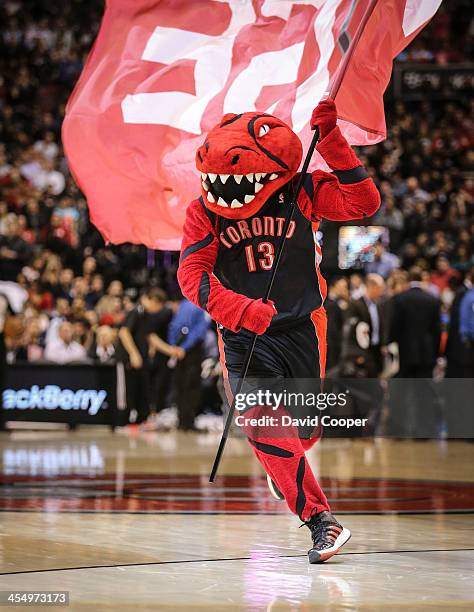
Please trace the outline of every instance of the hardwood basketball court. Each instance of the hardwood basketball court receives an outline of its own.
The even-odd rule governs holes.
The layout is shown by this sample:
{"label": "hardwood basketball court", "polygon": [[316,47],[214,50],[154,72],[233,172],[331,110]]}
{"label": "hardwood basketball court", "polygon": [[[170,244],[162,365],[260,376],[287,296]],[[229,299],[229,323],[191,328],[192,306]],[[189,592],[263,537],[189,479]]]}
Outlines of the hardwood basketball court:
{"label": "hardwood basketball court", "polygon": [[473,474],[474,444],[458,441],[323,440],[311,451],[310,462],[321,479],[335,513],[354,534],[341,553],[324,565],[309,566],[306,553],[310,543],[309,531],[269,494],[263,474],[243,439],[230,439],[216,484],[208,485],[208,475],[218,438],[215,434],[149,433],[111,433],[107,429],[83,427],[76,432],[55,431],[21,432],[1,435],[2,470],[0,499],[2,533],[0,590],[69,590],[71,610],[206,610],[453,609],[474,607],[474,479]]}

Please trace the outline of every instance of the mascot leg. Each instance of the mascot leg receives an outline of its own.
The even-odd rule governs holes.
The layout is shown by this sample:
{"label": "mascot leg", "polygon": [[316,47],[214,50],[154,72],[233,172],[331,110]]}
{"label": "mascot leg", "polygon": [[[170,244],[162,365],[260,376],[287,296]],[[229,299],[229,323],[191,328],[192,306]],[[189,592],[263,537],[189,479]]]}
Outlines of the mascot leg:
{"label": "mascot leg", "polygon": [[[310,563],[321,563],[337,553],[350,537],[350,531],[342,526],[331,513],[327,499],[312,471],[304,453],[320,438],[320,431],[300,431],[294,426],[280,426],[281,419],[277,419],[277,426],[271,425],[265,418],[257,425],[250,423],[251,419],[276,416],[272,406],[260,406],[247,409],[239,415],[238,423],[245,433],[254,453],[272,482],[270,488],[273,495],[276,489],[285,499],[290,510],[301,518],[310,531],[313,545],[308,554]],[[287,334],[276,334],[272,336],[262,336],[256,347],[255,358],[250,367],[249,379],[274,379],[276,388],[286,377],[317,380],[324,376],[325,349],[325,336],[319,334],[326,329],[316,320],[309,317],[304,323]],[[219,332],[219,344],[224,381],[228,400],[232,404],[232,381],[238,380],[246,347],[246,343],[233,337],[225,343]],[[285,412],[279,409],[280,417]]]}
{"label": "mascot leg", "polygon": [[[281,418],[284,408],[275,413],[271,406],[260,406],[245,410],[239,415],[241,428],[245,433],[253,451],[265,471],[283,495],[291,511],[299,516],[303,520],[308,520],[312,515],[329,510],[329,505],[326,497],[313,473],[305,456],[305,451],[311,448],[320,437],[318,431],[300,431],[294,426],[280,426],[280,419],[275,427],[268,425],[269,420],[277,414]],[[285,337],[269,339],[262,338],[249,379],[256,376],[247,392],[254,390],[252,386],[257,379],[262,379],[267,385],[278,372],[277,363],[287,360],[283,368],[294,378],[319,379],[325,351],[320,350],[325,341],[325,328],[319,322],[319,313],[310,319],[304,326]],[[240,372],[242,355],[246,347],[225,344],[220,332],[218,340],[226,394],[230,405],[233,401],[232,380],[237,380]],[[249,425],[249,419],[257,419],[267,424],[259,426]],[[278,375],[275,379],[275,391],[280,391]],[[264,367],[271,367],[272,359],[277,360],[273,364],[273,370],[266,372]],[[325,311],[321,322],[325,323]]]}
{"label": "mascot leg", "polygon": [[[328,501],[312,471],[310,466],[305,456],[305,451],[296,426],[281,426],[279,417],[275,425],[271,425],[271,419],[276,419],[274,409],[269,406],[261,406],[249,409],[239,415],[240,425],[245,434],[254,453],[266,472],[277,486],[284,497],[290,510],[304,521],[308,520],[314,515],[324,511],[329,511]],[[281,409],[280,416],[285,412]]]}

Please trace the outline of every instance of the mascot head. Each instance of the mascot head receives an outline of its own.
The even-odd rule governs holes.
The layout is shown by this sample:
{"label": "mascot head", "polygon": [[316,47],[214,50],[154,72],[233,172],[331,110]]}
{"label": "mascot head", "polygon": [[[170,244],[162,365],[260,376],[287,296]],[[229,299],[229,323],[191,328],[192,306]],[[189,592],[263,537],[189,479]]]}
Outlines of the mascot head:
{"label": "mascot head", "polygon": [[196,165],[202,176],[202,196],[206,205],[212,212],[230,219],[241,219],[255,215],[269,197],[296,174],[302,157],[302,145],[296,134],[282,121],[271,115],[254,112],[249,112],[237,115],[228,114],[223,117],[220,123],[210,131],[204,144],[196,151]]}

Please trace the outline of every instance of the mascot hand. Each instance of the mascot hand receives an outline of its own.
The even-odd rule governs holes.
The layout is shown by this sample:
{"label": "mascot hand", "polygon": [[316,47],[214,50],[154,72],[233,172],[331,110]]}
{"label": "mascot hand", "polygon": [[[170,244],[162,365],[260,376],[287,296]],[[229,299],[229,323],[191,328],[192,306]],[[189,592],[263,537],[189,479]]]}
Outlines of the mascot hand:
{"label": "mascot hand", "polygon": [[263,302],[261,298],[257,300],[253,300],[243,313],[240,323],[241,327],[246,329],[259,335],[263,334],[267,329],[270,324],[273,317],[277,312],[273,302],[270,300],[266,303]]}
{"label": "mascot hand", "polygon": [[319,127],[321,141],[336,127],[337,117],[337,111],[335,103],[331,98],[327,98],[319,103],[317,107],[313,111],[311,119],[311,129],[314,130]]}

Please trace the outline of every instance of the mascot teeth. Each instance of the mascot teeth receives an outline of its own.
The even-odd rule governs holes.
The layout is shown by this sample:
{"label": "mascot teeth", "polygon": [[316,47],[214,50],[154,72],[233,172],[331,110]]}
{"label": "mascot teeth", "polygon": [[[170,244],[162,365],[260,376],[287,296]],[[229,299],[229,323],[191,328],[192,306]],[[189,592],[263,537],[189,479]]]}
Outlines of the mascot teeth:
{"label": "mascot teeth", "polygon": [[[223,208],[238,209],[254,201],[256,196],[264,187],[267,182],[272,181],[280,177],[277,173],[261,173],[251,173],[244,175],[233,174],[201,173],[202,179],[202,186],[205,192],[205,200],[211,204],[216,204]],[[223,190],[223,186],[227,183],[229,177],[235,179],[235,185],[232,180],[226,189],[228,190]]]}

